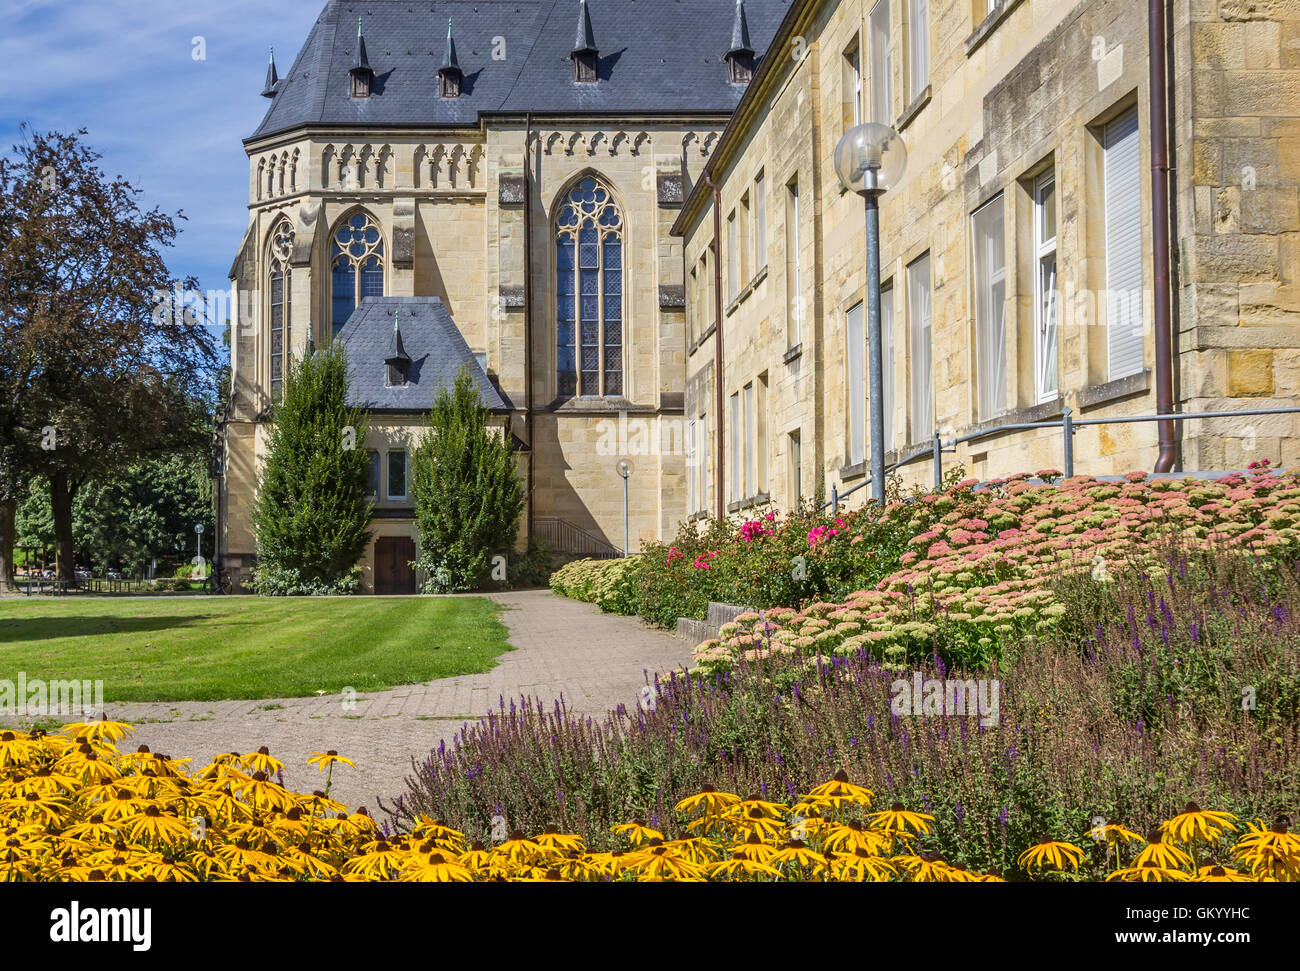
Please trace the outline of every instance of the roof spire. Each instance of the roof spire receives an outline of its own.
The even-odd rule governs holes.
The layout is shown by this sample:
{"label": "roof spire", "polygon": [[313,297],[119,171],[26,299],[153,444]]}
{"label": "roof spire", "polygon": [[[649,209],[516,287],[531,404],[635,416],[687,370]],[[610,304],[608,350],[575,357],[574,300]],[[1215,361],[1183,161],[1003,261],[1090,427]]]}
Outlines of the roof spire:
{"label": "roof spire", "polygon": [[586,0],[580,0],[580,9],[574,48],[569,56],[574,66],[574,83],[595,83],[598,79],[598,53]]}
{"label": "roof spire", "polygon": [[449,17],[448,24],[446,51],[443,65],[439,68],[440,90],[440,98],[460,98],[463,79],[463,72],[459,65],[452,30],[452,22]]}
{"label": "roof spire", "polygon": [[363,31],[362,18],[358,15],[357,34],[357,48],[353,70],[361,69],[369,71],[371,66],[368,63],[367,55]]}
{"label": "roof spire", "polygon": [[747,54],[751,56],[755,53],[751,43],[744,6],[744,0],[736,0],[731,43],[728,54]]}
{"label": "roof spire", "polygon": [[594,38],[594,34],[588,9],[587,0],[580,0],[580,9],[574,49],[570,54],[575,55],[585,53],[598,53]]}
{"label": "roof spire", "polygon": [[349,72],[351,79],[351,97],[356,98],[370,98],[374,73],[368,62],[361,17],[358,15],[357,36],[357,47],[353,66]]}
{"label": "roof spire", "polygon": [[754,66],[754,52],[750,38],[743,0],[736,0],[731,43],[724,57],[729,69],[729,79],[732,84],[747,84],[752,79]]}
{"label": "roof spire", "polygon": [[276,92],[276,88],[279,82],[274,59],[274,49],[271,47],[265,86],[261,96],[268,98],[273,98]]}
{"label": "roof spire", "polygon": [[459,70],[459,66],[456,51],[452,30],[452,21],[450,17],[448,20],[446,52],[442,69],[453,68]]}

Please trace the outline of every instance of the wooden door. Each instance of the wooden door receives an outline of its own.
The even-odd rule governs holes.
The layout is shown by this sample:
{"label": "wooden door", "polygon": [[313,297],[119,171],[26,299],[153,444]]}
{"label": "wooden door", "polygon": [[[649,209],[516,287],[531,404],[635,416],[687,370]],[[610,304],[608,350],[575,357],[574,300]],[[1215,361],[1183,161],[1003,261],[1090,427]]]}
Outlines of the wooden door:
{"label": "wooden door", "polygon": [[416,557],[415,542],[409,537],[381,537],[375,542],[374,567],[374,593],[380,595],[414,594],[416,590],[415,570],[409,564]]}

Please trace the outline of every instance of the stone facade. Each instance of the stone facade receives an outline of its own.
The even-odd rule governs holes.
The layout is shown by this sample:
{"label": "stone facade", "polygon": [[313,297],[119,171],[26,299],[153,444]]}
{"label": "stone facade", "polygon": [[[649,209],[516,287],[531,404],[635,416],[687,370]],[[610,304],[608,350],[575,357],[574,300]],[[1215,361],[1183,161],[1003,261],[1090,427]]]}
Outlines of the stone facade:
{"label": "stone facade", "polygon": [[[685,352],[683,328],[681,243],[668,232],[680,209],[682,190],[696,179],[726,118],[716,116],[672,121],[549,117],[529,130],[522,119],[483,124],[463,131],[364,133],[364,140],[338,132],[297,131],[290,136],[250,142],[250,223],[230,275],[247,311],[232,335],[233,395],[224,437],[226,474],[220,527],[223,559],[238,577],[250,567],[256,550],[248,516],[266,446],[271,351],[269,290],[273,236],[286,217],[294,230],[286,345],[296,356],[331,339],[330,269],[332,232],[359,211],[378,224],[384,244],[384,295],[437,296],[446,304],[467,342],[513,409],[511,432],[529,447],[521,459],[521,476],[533,463],[532,520],[543,540],[570,526],[618,550],[623,546],[623,491],[616,465],[624,457],[633,463],[629,501],[631,542],[673,533],[685,508],[681,408]],[[561,202],[576,183],[589,175],[609,189],[623,220],[623,394],[601,397],[563,397],[557,384],[555,219]],[[412,445],[418,419],[376,417],[364,446],[382,451]],[[375,535],[414,535],[413,525],[379,502]],[[532,363],[532,442],[526,419],[526,356]],[[532,291],[533,346],[525,347],[525,294]],[[531,224],[531,273],[526,264],[524,238]]]}
{"label": "stone facade", "polygon": [[[900,183],[880,198],[881,270],[886,326],[892,322],[892,418],[886,430],[887,464],[919,456],[898,473],[905,483],[931,482],[930,446],[936,429],[947,439],[994,425],[1056,419],[1068,407],[1076,420],[1155,414],[1150,139],[1146,8],[1125,0],[1013,0],[918,4],[903,0],[796,1],[708,166],[719,197],[702,184],[689,196],[674,231],[685,240],[687,325],[686,416],[705,423],[704,496],[694,490],[693,512],[738,511],[769,497],[778,504],[859,485],[870,472],[857,409],[849,329],[865,287],[863,201],[840,188],[832,158],[841,134],[888,99],[885,117],[906,142],[908,164]],[[1295,407],[1300,383],[1300,210],[1300,8],[1292,3],[1174,0],[1169,5],[1174,374],[1177,411]],[[1258,458],[1293,466],[1300,457],[1297,415],[1179,422],[1179,469],[1239,468]],[[996,434],[959,447],[943,461],[981,479],[1063,465],[1062,433],[1044,429]],[[1081,427],[1075,441],[1076,471],[1098,474],[1153,468],[1158,427],[1135,423]],[[1126,312],[1107,276],[1137,278],[1132,318],[1142,322],[1141,339],[1126,360],[1110,325]],[[973,244],[982,206],[1000,198],[1003,272],[981,272],[991,257]],[[723,415],[717,413],[715,261],[720,261]],[[1054,189],[1054,241],[1048,254],[1038,233],[1048,184]],[[930,362],[915,350],[928,306]],[[1135,221],[1130,239],[1121,233],[1125,190]],[[718,419],[723,423],[723,490],[719,504]],[[927,5],[929,22],[922,38],[913,20]],[[746,388],[753,385],[757,405],[747,421]],[[1056,341],[1043,334],[1043,321],[1056,321]],[[1055,287],[1034,282],[1052,266]],[[915,70],[918,50],[928,58],[928,71]],[[738,255],[730,255],[733,212]],[[753,473],[750,451],[767,467]],[[1040,293],[1056,294],[1047,311]]]}

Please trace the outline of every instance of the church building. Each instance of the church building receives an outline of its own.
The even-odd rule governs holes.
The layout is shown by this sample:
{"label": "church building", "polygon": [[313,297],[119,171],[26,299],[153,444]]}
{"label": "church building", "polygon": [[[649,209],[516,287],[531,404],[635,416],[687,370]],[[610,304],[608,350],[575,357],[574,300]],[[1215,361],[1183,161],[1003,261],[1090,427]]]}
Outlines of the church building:
{"label": "church building", "polygon": [[488,404],[516,445],[529,503],[518,544],[537,538],[558,549],[598,556],[623,553],[625,522],[620,460],[631,463],[627,529],[633,551],[639,539],[671,536],[686,513],[685,363],[687,353],[682,241],[669,233],[788,7],[786,0],[476,0],[472,2],[329,0],[289,69],[281,75],[272,52],[264,90],[268,113],[244,145],[249,159],[249,222],[230,274],[242,313],[231,339],[232,395],[221,431],[218,554],[237,582],[248,578],[256,553],[250,518],[274,403],[290,360],[334,340],[343,341],[353,370],[353,397],[370,417],[363,447],[371,452],[375,536],[362,564],[364,589],[375,592],[414,591],[415,532],[406,461],[437,391],[468,363]]}

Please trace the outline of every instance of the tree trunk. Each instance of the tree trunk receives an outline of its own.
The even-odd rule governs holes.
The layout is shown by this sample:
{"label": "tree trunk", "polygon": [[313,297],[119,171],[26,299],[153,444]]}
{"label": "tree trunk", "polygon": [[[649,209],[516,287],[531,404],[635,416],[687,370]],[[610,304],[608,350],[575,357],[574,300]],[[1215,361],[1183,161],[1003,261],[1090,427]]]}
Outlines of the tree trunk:
{"label": "tree trunk", "polygon": [[16,523],[16,498],[10,497],[0,501],[0,593],[18,593],[18,588],[14,581],[14,550]]}
{"label": "tree trunk", "polygon": [[49,477],[52,513],[54,522],[57,570],[57,579],[65,581],[73,581],[75,567],[73,535],[73,503],[76,487],[71,484],[66,472],[52,472]]}

